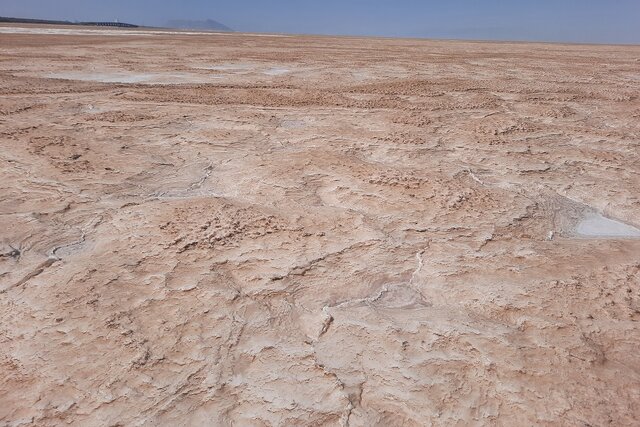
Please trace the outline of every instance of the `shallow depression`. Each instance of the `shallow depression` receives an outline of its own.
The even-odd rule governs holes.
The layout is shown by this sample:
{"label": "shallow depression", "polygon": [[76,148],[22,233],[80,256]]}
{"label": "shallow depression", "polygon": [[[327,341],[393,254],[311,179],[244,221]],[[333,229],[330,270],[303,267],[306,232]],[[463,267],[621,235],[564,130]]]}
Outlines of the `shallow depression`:
{"label": "shallow depression", "polygon": [[291,72],[292,71],[286,68],[271,68],[264,71],[263,74],[274,76],[277,76],[287,74]]}
{"label": "shallow depression", "polygon": [[599,214],[590,214],[580,221],[575,231],[581,236],[586,237],[613,237],[636,238],[640,238],[640,229],[634,227],[605,217]]}

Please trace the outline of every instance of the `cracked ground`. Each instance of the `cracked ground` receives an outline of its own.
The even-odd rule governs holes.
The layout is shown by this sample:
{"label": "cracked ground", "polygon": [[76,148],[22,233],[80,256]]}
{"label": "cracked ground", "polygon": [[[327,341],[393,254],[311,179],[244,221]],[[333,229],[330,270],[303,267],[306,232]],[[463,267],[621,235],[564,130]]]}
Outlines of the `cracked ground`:
{"label": "cracked ground", "polygon": [[629,234],[580,234],[581,220],[597,214],[637,231],[640,222],[640,47],[199,34],[0,26],[0,426],[98,425],[103,426],[274,426],[635,425],[640,417],[640,240]]}

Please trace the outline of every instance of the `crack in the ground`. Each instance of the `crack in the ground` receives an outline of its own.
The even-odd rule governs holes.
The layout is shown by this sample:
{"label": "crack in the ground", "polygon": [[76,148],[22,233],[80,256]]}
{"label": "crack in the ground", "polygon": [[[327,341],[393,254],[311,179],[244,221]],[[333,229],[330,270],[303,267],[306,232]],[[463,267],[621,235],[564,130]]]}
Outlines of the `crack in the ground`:
{"label": "crack in the ground", "polygon": [[214,169],[213,164],[209,164],[204,170],[204,174],[198,181],[191,184],[188,188],[188,190],[194,190],[200,188],[206,181],[210,176],[212,173]]}
{"label": "crack in the ground", "polygon": [[61,260],[53,255],[37,266],[20,280],[12,285],[4,289],[0,290],[0,294],[4,294],[10,290],[21,286],[30,280],[38,276],[44,272],[48,268],[54,264],[55,262]]}
{"label": "crack in the ground", "polygon": [[271,281],[279,281],[291,276],[303,276],[312,269],[319,263],[330,257],[333,257],[341,255],[353,249],[366,246],[366,245],[379,240],[380,239],[372,239],[362,242],[358,242],[338,251],[325,254],[321,256],[311,260],[304,264],[295,266],[290,269],[285,274],[271,277]]}
{"label": "crack in the ground", "polygon": [[27,282],[43,273],[46,269],[50,267],[56,262],[63,259],[57,255],[56,252],[64,248],[82,244],[86,241],[86,230],[89,226],[96,227],[103,221],[103,215],[99,215],[92,219],[87,226],[83,227],[80,239],[67,244],[56,246],[49,251],[49,254],[47,259],[36,266],[36,267],[17,282],[0,291],[0,295],[9,291],[9,290],[17,288],[23,285]]}

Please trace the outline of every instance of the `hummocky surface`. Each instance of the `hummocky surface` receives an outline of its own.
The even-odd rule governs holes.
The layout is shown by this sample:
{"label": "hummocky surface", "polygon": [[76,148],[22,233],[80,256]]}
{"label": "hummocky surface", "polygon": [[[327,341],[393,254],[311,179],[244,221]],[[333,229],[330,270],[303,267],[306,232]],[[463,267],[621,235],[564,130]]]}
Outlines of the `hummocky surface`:
{"label": "hummocky surface", "polygon": [[640,47],[459,42],[72,29],[4,26],[0,30],[0,424],[9,426],[98,425],[248,425],[411,426],[434,425],[634,425],[640,417],[640,243],[633,233],[610,232],[610,225],[640,226]]}

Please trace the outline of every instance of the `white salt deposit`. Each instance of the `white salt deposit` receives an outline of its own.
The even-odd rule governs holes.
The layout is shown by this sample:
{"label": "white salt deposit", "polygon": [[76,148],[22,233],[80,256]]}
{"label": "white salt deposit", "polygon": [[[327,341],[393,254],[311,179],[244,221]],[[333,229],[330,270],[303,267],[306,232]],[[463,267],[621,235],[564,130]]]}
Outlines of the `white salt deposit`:
{"label": "white salt deposit", "polygon": [[576,232],[580,235],[586,237],[612,237],[635,238],[640,238],[640,229],[634,227],[605,217],[599,214],[590,214],[581,221],[576,228]]}
{"label": "white salt deposit", "polygon": [[[196,35],[203,36],[220,35],[229,36],[240,35],[247,36],[247,34],[231,32],[219,33],[221,32],[197,31],[182,31],[160,30],[152,30],[143,28],[129,29],[121,29],[93,28],[79,27],[75,28],[65,27],[56,28],[44,27],[25,27],[0,25],[0,34],[30,34],[53,35],[86,35],[121,36],[142,36],[165,35]],[[269,34],[250,34],[251,37],[270,37],[285,38],[293,36],[278,34],[279,35]]]}
{"label": "white salt deposit", "polygon": [[197,83],[206,83],[219,77],[208,75],[202,75],[186,73],[146,73],[122,71],[106,72],[80,71],[78,72],[67,72],[49,73],[44,77],[58,79],[88,81],[93,81],[106,83],[151,84],[174,84]]}
{"label": "white salt deposit", "polygon": [[263,73],[267,75],[276,76],[282,75],[286,74],[290,72],[290,70],[285,68],[272,68],[265,70]]}

